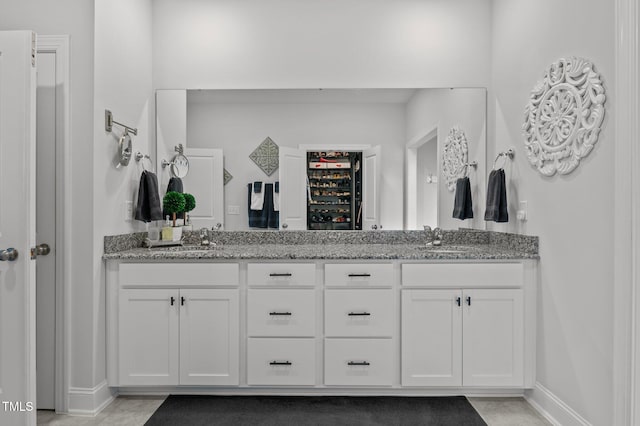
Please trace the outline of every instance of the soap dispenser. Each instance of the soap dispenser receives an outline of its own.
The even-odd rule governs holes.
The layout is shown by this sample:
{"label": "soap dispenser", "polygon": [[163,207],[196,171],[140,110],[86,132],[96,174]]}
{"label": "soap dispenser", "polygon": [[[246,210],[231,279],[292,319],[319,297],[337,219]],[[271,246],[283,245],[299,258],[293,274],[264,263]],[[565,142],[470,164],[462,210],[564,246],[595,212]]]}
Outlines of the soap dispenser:
{"label": "soap dispenser", "polygon": [[173,228],[170,220],[170,216],[168,215],[167,214],[164,226],[162,228],[162,240],[167,241],[172,241],[173,239]]}

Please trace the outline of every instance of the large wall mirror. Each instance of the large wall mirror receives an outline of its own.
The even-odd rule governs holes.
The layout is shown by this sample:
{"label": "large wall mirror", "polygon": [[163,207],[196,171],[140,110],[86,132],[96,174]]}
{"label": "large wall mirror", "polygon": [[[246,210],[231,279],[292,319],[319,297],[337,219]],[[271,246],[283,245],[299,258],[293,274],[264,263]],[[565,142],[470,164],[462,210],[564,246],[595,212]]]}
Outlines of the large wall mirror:
{"label": "large wall mirror", "polygon": [[[171,160],[175,154],[175,147],[182,143],[190,164],[189,175],[184,178],[185,191],[195,194],[199,204],[191,214],[195,226],[222,226],[226,230],[249,230],[249,209],[248,184],[258,181],[280,186],[280,230],[284,224],[287,229],[422,229],[423,225],[454,229],[459,227],[484,228],[483,214],[486,167],[486,92],[485,88],[403,89],[275,89],[253,90],[158,90],[156,94],[157,164]],[[476,162],[477,166],[459,170],[460,176],[467,175],[471,182],[475,219],[460,220],[452,218],[454,195],[443,176],[443,154],[449,131],[455,127],[464,131],[467,147],[467,162]],[[268,138],[278,146],[280,153],[279,168],[268,176],[249,156]],[[158,172],[162,193],[171,176],[169,167]],[[224,184],[224,169],[233,177]],[[348,166],[352,171],[334,169]],[[357,180],[361,186],[350,185]],[[321,168],[313,173],[312,166]]]}

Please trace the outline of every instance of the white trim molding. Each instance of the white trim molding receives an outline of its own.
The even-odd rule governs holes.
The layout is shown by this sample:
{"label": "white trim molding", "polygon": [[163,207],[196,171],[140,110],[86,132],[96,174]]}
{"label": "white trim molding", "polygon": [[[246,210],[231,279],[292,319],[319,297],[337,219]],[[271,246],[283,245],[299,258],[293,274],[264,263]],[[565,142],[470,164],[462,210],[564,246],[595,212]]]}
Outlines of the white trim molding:
{"label": "white trim molding", "polygon": [[526,391],[525,398],[529,404],[533,406],[541,415],[554,425],[571,426],[591,426],[591,424],[549,390],[537,381],[533,390]]}
{"label": "white trim molding", "polygon": [[70,388],[68,394],[69,403],[68,414],[80,416],[95,416],[111,403],[117,395],[109,388],[106,380],[105,380],[93,388]]}
{"label": "white trim molding", "polygon": [[56,146],[55,150],[56,162],[56,199],[63,201],[56,204],[56,288],[55,313],[56,317],[55,338],[55,406],[56,412],[63,413],[67,412],[68,406],[67,394],[69,387],[69,347],[68,342],[70,319],[70,285],[69,278],[72,265],[71,246],[71,223],[70,219],[71,205],[71,165],[70,60],[70,37],[66,35],[38,35],[38,53],[54,53],[56,57],[56,104],[55,108],[56,120]]}
{"label": "white trim molding", "polygon": [[640,283],[638,267],[638,256],[640,252],[640,187],[638,165],[640,159],[638,118],[640,114],[639,39],[639,13],[638,0],[615,0],[615,7],[615,74],[615,115],[614,218],[614,332],[613,399],[614,409],[612,425],[634,425],[639,423],[640,402],[638,391],[640,387],[640,378],[638,374],[640,330],[638,326],[638,314],[640,307],[640,292],[636,291]]}

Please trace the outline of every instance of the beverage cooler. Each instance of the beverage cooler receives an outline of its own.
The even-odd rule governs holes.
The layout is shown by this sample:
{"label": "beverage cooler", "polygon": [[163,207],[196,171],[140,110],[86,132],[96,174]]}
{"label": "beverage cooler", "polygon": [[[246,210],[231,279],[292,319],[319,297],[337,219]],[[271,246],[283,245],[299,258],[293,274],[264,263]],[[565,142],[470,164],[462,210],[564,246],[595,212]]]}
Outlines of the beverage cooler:
{"label": "beverage cooler", "polygon": [[307,152],[307,171],[309,190],[309,195],[307,205],[307,230],[362,230],[362,173],[361,168],[362,152],[322,151],[322,152]]}

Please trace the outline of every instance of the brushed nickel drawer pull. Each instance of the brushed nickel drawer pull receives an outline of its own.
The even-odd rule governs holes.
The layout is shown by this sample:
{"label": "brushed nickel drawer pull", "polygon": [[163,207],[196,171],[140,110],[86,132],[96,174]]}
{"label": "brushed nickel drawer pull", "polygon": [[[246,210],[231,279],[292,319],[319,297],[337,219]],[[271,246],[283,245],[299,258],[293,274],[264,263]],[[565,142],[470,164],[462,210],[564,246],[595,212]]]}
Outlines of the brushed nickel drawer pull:
{"label": "brushed nickel drawer pull", "polygon": [[370,363],[366,361],[349,361],[348,364],[350,366],[370,366]]}
{"label": "brushed nickel drawer pull", "polygon": [[292,362],[288,361],[271,361],[269,364],[272,366],[291,366],[292,364]]}

